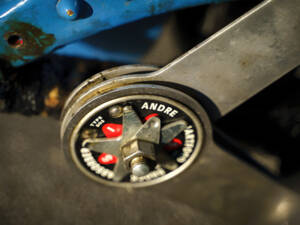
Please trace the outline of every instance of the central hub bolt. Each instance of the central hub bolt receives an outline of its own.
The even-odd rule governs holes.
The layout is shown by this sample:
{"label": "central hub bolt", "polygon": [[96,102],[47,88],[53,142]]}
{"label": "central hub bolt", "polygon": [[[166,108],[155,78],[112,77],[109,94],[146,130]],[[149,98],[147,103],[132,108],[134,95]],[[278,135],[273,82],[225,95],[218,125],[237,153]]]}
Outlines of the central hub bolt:
{"label": "central hub bolt", "polygon": [[148,174],[150,170],[149,166],[147,165],[144,158],[142,157],[136,157],[131,161],[130,165],[133,176],[134,175],[139,177],[144,176]]}

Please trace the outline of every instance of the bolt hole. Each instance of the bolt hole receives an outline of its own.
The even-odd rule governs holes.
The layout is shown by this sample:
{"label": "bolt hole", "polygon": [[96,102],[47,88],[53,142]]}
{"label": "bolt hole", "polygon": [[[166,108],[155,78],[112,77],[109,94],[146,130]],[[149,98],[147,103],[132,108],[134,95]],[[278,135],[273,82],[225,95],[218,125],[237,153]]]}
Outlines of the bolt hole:
{"label": "bolt hole", "polygon": [[24,42],[21,36],[20,36],[16,34],[11,34],[7,39],[7,43],[12,47],[16,48],[22,46]]}

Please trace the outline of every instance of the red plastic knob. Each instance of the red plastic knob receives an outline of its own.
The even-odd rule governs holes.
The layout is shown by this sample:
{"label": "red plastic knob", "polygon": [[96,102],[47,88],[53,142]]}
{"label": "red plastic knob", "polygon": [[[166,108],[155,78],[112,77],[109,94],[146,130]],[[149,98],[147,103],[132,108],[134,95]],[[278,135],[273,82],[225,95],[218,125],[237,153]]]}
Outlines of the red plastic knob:
{"label": "red plastic knob", "polygon": [[104,125],[103,124],[102,130],[105,136],[108,138],[118,137],[122,135],[122,125],[118,124],[108,123]]}
{"label": "red plastic knob", "polygon": [[177,149],[181,147],[183,143],[182,142],[180,139],[176,138],[174,138],[171,142],[165,145],[164,148],[165,150],[172,151]]}
{"label": "red plastic knob", "polygon": [[106,165],[111,164],[115,164],[117,161],[118,160],[116,156],[110,154],[102,153],[98,158],[98,162],[101,164]]}
{"label": "red plastic knob", "polygon": [[150,114],[143,119],[146,121],[153,117],[156,117],[160,116],[156,113],[152,113],[154,114]]}

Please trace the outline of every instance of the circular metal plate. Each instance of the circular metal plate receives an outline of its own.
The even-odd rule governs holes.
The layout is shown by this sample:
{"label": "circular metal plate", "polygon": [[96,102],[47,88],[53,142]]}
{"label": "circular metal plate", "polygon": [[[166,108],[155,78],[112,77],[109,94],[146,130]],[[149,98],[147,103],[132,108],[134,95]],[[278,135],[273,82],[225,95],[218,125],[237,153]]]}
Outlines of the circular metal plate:
{"label": "circular metal plate", "polygon": [[[75,129],[71,138],[70,147],[72,158],[80,170],[90,177],[100,182],[115,185],[125,184],[126,185],[131,184],[134,186],[141,186],[155,184],[170,178],[181,172],[188,167],[199,153],[202,142],[203,132],[198,119],[189,109],[177,102],[160,96],[140,95],[135,95],[112,100],[101,105],[94,109],[86,115],[83,118]],[[94,132],[97,137],[105,137],[104,131],[103,127],[108,124],[122,125],[122,118],[112,118],[107,111],[113,106],[119,105],[123,106],[128,104],[133,107],[141,119],[145,119],[149,115],[157,114],[162,121],[162,126],[179,119],[184,119],[188,124],[187,128],[171,143],[166,145],[161,149],[156,148],[159,151],[165,151],[166,155],[172,160],[166,168],[158,163],[154,165],[153,171],[144,176],[140,177],[129,175],[121,181],[117,183],[112,181],[114,174],[113,169],[116,161],[115,156],[108,154],[94,152],[82,146],[83,141],[85,140],[84,135],[88,131]],[[111,127],[112,130],[117,128]]]}
{"label": "circular metal plate", "polygon": [[[202,123],[198,116],[200,111],[204,112],[199,104],[191,98],[183,93],[170,88],[157,85],[149,85],[137,84],[119,88],[102,95],[87,99],[77,113],[70,118],[63,135],[63,146],[67,154],[81,171],[89,177],[98,182],[113,186],[132,187],[141,187],[156,184],[167,180],[179,174],[188,168],[197,157],[201,149],[204,138]],[[140,119],[143,123],[150,116],[159,116],[163,128],[166,125],[179,120],[183,120],[187,122],[187,127],[169,143],[161,143],[155,146],[157,160],[151,162],[151,171],[147,175],[140,177],[135,176],[130,173],[122,179],[117,181],[114,180],[114,168],[117,161],[122,159],[117,158],[113,155],[105,152],[96,152],[83,145],[84,140],[89,137],[87,134],[97,138],[110,138],[105,131],[104,127],[112,126],[111,129],[118,129],[122,124],[122,117],[111,116],[110,112],[112,107],[123,107],[129,105],[132,107]],[[193,107],[192,111],[189,106]]]}

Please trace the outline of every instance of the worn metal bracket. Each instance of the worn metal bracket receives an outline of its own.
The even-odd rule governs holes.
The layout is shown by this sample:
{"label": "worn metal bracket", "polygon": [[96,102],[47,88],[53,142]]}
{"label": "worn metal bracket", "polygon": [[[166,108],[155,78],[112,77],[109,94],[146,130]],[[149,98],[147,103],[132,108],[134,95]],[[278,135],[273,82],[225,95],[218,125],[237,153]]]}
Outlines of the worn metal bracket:
{"label": "worn metal bracket", "polygon": [[0,1],[0,58],[8,62],[13,66],[20,66],[69,43],[82,39],[105,30],[144,18],[183,8],[196,6],[202,4],[221,2],[224,0],[158,0],[149,1],[109,0],[103,0],[99,1],[93,0],[65,0],[53,1],[31,0],[16,0],[12,1]]}

